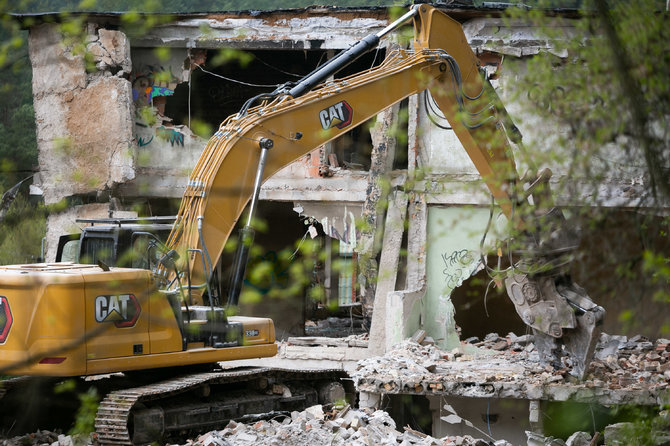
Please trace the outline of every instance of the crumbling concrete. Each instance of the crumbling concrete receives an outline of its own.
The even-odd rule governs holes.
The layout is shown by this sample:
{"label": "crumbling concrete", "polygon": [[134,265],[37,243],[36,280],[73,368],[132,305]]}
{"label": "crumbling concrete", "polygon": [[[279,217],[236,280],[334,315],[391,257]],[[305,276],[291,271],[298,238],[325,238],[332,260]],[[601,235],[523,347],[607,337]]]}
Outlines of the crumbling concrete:
{"label": "crumbling concrete", "polygon": [[97,35],[93,32],[90,38],[91,42],[87,46],[87,51],[94,57],[96,68],[101,71],[113,70],[118,71],[119,69],[128,74],[132,68],[130,56],[130,44],[126,36],[123,32],[115,30],[99,29]]}
{"label": "crumbling concrete", "polygon": [[[358,369],[352,376],[358,390],[373,393],[394,394],[446,395],[476,398],[513,398],[531,400],[587,402],[606,405],[619,404],[659,405],[670,403],[668,390],[670,384],[670,350],[666,350],[668,342],[662,339],[655,342],[634,339],[620,344],[606,362],[595,360],[584,382],[578,382],[569,375],[570,361],[564,357],[565,368],[557,371],[539,366],[538,354],[532,343],[532,334],[519,337],[511,334],[503,339],[493,333],[486,344],[464,344],[451,351],[444,351],[430,345],[424,347],[407,340],[382,357],[370,358],[361,362]],[[603,335],[597,348],[599,358],[607,348],[609,336]]]}
{"label": "crumbling concrete", "polygon": [[246,366],[275,367],[289,369],[341,370],[350,373],[357,369],[358,361],[371,357],[368,345],[367,335],[353,335],[344,338],[305,337],[301,338],[289,338],[279,344],[277,355],[271,358],[265,358],[223,362],[219,364],[225,368],[232,368]]}
{"label": "crumbling concrete", "polygon": [[93,443],[92,439],[87,435],[82,434],[76,435],[65,435],[59,432],[54,432],[46,430],[39,430],[36,432],[5,439],[0,439],[0,446],[12,446],[33,445],[64,446],[85,445],[89,445]]}
{"label": "crumbling concrete", "polygon": [[[396,287],[401,246],[404,231],[407,208],[407,195],[401,191],[397,191],[389,197],[389,204],[384,228],[383,247],[380,260],[370,334],[370,344],[371,354],[382,354],[394,344],[404,338],[403,325],[404,312],[398,306],[392,294]],[[389,306],[389,302],[395,304]]]}
{"label": "crumbling concrete", "polygon": [[[570,359],[563,357],[564,369],[556,370],[540,366],[531,335],[517,336],[511,333],[504,338],[492,333],[483,340],[473,339],[450,351],[441,350],[432,345],[420,345],[411,341],[405,341],[381,357],[371,357],[360,362],[357,370],[351,374],[360,396],[361,407],[381,408],[388,402],[387,398],[399,395],[428,398],[433,417],[433,436],[452,435],[472,432],[477,429],[488,430],[486,420],[492,413],[500,423],[495,426],[496,432],[504,432],[502,437],[516,444],[525,444],[525,430],[534,433],[528,444],[555,444],[536,442],[542,440],[542,402],[572,402],[602,405],[639,405],[657,407],[670,403],[670,352],[668,340],[662,339],[652,342],[638,336],[630,339],[620,336],[602,335],[589,373],[584,381],[578,381],[569,375]],[[458,414],[458,419],[471,419],[474,426],[461,422],[449,414]],[[571,440],[570,444],[578,444],[578,436]]]}
{"label": "crumbling concrete", "polygon": [[360,293],[366,313],[372,313],[376,294],[375,287],[378,274],[377,255],[382,248],[383,220],[387,210],[389,187],[387,175],[392,166],[397,143],[396,139],[391,130],[393,124],[397,123],[399,106],[395,104],[378,114],[376,124],[371,131],[372,143],[373,143],[366,195],[363,205],[361,217],[362,222],[360,240],[356,248],[359,253],[360,276]]}
{"label": "crumbling concrete", "polygon": [[501,18],[476,18],[463,23],[463,29],[469,44],[476,52],[487,51],[518,57],[529,56],[544,52],[549,52],[560,57],[567,57],[567,49],[557,49],[555,43],[556,39],[568,39],[576,36],[576,30],[569,20],[557,19],[549,26],[550,32],[543,31],[531,22],[518,20],[509,20]]}
{"label": "crumbling concrete", "polygon": [[138,46],[149,47],[171,46],[191,47],[196,41],[200,47],[218,48],[227,47],[246,49],[338,49],[347,48],[352,42],[383,29],[388,23],[386,13],[378,11],[359,11],[353,12],[342,10],[341,14],[330,14],[333,11],[300,13],[280,11],[260,17],[215,15],[205,18],[184,19],[168,25],[153,28],[135,42]]}
{"label": "crumbling concrete", "polygon": [[30,56],[33,67],[33,91],[39,155],[41,188],[46,204],[55,203],[66,197],[78,194],[91,194],[134,178],[133,140],[131,114],[131,98],[130,83],[122,77],[112,75],[110,69],[118,69],[117,74],[123,75],[124,70],[130,70],[129,45],[124,35],[116,30],[91,35],[89,47],[94,50],[94,64],[105,71],[88,73],[83,54],[76,54],[71,47],[66,47],[66,42],[57,24],[43,24],[31,28],[29,39]]}

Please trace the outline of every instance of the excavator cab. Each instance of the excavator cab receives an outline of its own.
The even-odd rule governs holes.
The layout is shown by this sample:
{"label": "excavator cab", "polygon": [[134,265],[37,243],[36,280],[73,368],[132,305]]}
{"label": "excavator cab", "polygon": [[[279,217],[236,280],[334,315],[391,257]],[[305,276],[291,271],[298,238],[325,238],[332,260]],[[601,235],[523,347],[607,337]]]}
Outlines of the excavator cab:
{"label": "excavator cab", "polygon": [[60,236],[56,256],[56,262],[67,262],[87,264],[96,264],[100,261],[109,266],[118,266],[145,269],[153,269],[163,254],[162,246],[172,230],[175,216],[165,217],[76,219],[77,223],[89,225],[82,228],[81,233],[68,234]]}

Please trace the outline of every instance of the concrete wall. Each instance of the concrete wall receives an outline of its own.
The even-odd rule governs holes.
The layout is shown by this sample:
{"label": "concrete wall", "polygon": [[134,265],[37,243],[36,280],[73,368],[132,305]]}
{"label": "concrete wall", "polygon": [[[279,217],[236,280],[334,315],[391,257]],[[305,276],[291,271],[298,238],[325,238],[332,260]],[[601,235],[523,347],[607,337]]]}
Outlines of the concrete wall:
{"label": "concrete wall", "polygon": [[[61,32],[58,24],[41,24],[30,29],[29,40],[30,57],[33,70],[33,90],[40,170],[35,183],[43,194],[45,203],[52,204],[73,196],[95,196],[135,177],[135,157],[133,141],[131,85],[123,76],[130,71],[130,49],[128,41],[122,32],[97,28],[91,24],[87,29],[87,44],[95,67],[87,67],[83,54],[75,52]],[[66,209],[63,213],[52,214],[48,221],[46,252],[46,261],[54,261],[58,235],[72,232],[75,217],[107,217],[110,210],[109,204],[94,205]]]}
{"label": "concrete wall", "polygon": [[67,46],[57,24],[43,24],[31,28],[29,39],[30,56],[33,69],[33,87],[40,169],[39,184],[47,204],[55,203],[66,197],[78,194],[92,194],[130,180],[135,176],[134,164],[130,82],[121,76],[130,68],[129,44],[122,32],[97,30],[92,26],[88,35],[89,45],[96,55],[93,60],[101,71],[89,72],[82,54],[76,54]]}

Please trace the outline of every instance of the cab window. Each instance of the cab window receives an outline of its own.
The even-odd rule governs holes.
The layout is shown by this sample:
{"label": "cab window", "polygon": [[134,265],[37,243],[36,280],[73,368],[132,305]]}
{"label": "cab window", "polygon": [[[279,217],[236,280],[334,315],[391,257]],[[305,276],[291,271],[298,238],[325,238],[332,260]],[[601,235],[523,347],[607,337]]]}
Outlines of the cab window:
{"label": "cab window", "polygon": [[95,264],[99,261],[111,266],[115,264],[114,247],[114,238],[98,238],[84,238],[81,252],[80,263]]}

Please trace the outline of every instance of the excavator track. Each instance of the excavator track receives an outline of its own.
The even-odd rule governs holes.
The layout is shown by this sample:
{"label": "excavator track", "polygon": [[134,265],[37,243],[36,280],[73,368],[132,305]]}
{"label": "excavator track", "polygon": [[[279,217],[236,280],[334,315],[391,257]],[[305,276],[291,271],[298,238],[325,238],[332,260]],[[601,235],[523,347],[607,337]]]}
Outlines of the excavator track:
{"label": "excavator track", "polygon": [[145,444],[158,440],[171,433],[220,426],[229,420],[260,413],[295,410],[333,398],[337,395],[344,397],[344,388],[338,381],[347,375],[340,370],[289,370],[265,368],[244,368],[186,375],[151,384],[111,392],[100,402],[95,422],[97,441],[102,445],[122,445]]}

